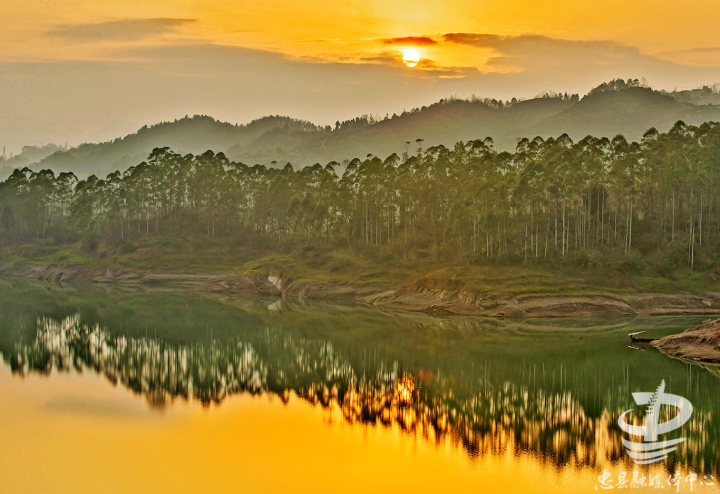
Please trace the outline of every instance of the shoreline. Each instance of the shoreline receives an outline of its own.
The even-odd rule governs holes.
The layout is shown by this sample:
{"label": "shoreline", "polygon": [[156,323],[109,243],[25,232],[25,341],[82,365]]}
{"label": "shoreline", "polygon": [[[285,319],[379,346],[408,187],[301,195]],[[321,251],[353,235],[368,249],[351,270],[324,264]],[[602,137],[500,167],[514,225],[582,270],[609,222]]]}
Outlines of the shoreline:
{"label": "shoreline", "polygon": [[382,309],[438,315],[453,315],[495,317],[629,316],[636,315],[712,315],[720,317],[720,292],[646,293],[616,294],[606,292],[593,294],[542,293],[521,295],[499,291],[479,293],[467,289],[415,288],[411,285],[312,279],[292,279],[271,271],[269,276],[257,274],[236,274],[226,271],[165,272],[135,271],[126,269],[71,267],[31,264],[15,265],[0,265],[0,276],[20,277],[53,282],[89,282],[101,284],[126,284],[165,285],[199,292],[256,295],[275,297],[279,299],[320,300],[348,300]]}

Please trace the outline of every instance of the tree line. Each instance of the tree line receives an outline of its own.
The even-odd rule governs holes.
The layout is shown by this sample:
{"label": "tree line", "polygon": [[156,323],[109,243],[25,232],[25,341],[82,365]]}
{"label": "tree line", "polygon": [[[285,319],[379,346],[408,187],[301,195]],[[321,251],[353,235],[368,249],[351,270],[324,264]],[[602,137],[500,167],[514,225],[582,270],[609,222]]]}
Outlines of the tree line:
{"label": "tree line", "polygon": [[381,159],[372,155],[347,162],[345,167],[336,162],[294,170],[291,164],[276,168],[232,162],[222,154],[180,155],[167,148],[156,148],[147,160],[122,172],[79,180],[74,174],[18,169],[0,186],[0,243],[73,242],[86,237],[105,237],[108,241],[134,239],[143,235],[260,235],[283,246],[318,241],[333,245],[389,249],[401,255],[420,253],[457,258],[511,262],[540,262],[565,260],[586,265],[650,261],[661,268],[712,266],[720,245],[720,123],[708,122],[696,127],[679,121],[665,134],[651,127],[639,142],[629,142],[620,134],[611,139],[588,136],[576,143],[564,134],[557,138],[520,139],[514,153],[495,151],[491,138],[458,143],[451,149],[441,145],[422,149],[422,139],[416,140],[417,150]]}

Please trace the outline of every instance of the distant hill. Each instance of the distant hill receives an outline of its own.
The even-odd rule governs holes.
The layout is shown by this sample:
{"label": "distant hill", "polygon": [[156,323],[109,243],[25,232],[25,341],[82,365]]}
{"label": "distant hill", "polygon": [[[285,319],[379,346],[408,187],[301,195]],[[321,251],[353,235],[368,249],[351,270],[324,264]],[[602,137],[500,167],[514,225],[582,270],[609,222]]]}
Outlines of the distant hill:
{"label": "distant hill", "polygon": [[50,155],[56,152],[65,149],[54,144],[49,144],[44,146],[23,146],[21,153],[13,156],[0,158],[0,180],[4,180],[11,174],[14,169],[25,167],[37,162]]}
{"label": "distant hill", "polygon": [[520,102],[508,107],[494,107],[483,101],[443,100],[431,106],[354,130],[345,130],[334,131],[320,140],[316,139],[304,143],[306,155],[312,156],[311,160],[320,162],[366,156],[367,152],[384,157],[395,152],[399,154],[405,149],[405,143],[410,142],[410,151],[416,150],[416,139],[423,139],[423,147],[441,144],[452,146],[460,140],[464,141],[492,136],[500,148],[514,149],[517,139],[526,135],[526,129],[573,106],[576,102],[570,99],[550,98],[539,98]]}
{"label": "distant hill", "polygon": [[617,91],[607,91],[589,95],[573,106],[529,128],[529,132],[545,137],[568,133],[574,140],[588,135],[612,137],[618,133],[622,134],[629,140],[639,140],[648,128],[655,127],[663,133],[679,120],[683,120],[688,124],[696,125],[709,120],[716,121],[720,120],[720,108],[713,105],[700,106],[681,102],[670,96],[647,88],[635,87]]}
{"label": "distant hill", "polygon": [[288,162],[298,166],[363,157],[370,153],[383,157],[408,150],[414,152],[419,138],[423,147],[441,144],[452,147],[457,141],[493,137],[497,149],[512,150],[522,137],[570,135],[575,141],[589,135],[611,138],[620,132],[630,140],[638,140],[650,126],[666,132],[678,119],[694,125],[709,120],[720,121],[720,107],[713,105],[700,106],[679,101],[670,95],[644,87],[612,86],[613,90],[606,90],[607,83],[600,86],[581,99],[576,96],[548,96],[512,103],[473,99],[469,100],[453,99],[441,100],[435,104],[378,121],[366,116],[343,122],[334,128],[317,126],[308,122],[280,116],[268,116],[245,125],[223,123],[206,116],[195,116],[142,128],[136,133],[101,144],[85,144],[69,149],[60,149],[32,165],[33,169],[50,168],[57,172],[72,171],[82,178],[92,173],[103,176],[112,171],[125,169],[144,160],[153,148],[167,146],[180,153],[224,152],[230,159],[248,164],[283,165]]}
{"label": "distant hill", "polygon": [[720,84],[717,83],[712,86],[705,86],[690,90],[683,90],[663,93],[670,95],[678,101],[692,103],[698,105],[705,105],[707,104],[720,105]]}
{"label": "distant hill", "polygon": [[57,172],[72,171],[82,177],[93,173],[103,176],[115,170],[123,170],[144,160],[153,148],[167,146],[180,153],[201,153],[209,149],[219,152],[232,148],[238,151],[274,129],[283,129],[288,133],[299,133],[318,132],[319,128],[308,122],[277,116],[268,116],[244,125],[236,125],[220,122],[206,116],[193,116],[170,122],[164,122],[150,127],[144,126],[135,133],[115,140],[97,144],[85,144],[66,150],[60,150],[41,159],[33,168],[50,168]]}

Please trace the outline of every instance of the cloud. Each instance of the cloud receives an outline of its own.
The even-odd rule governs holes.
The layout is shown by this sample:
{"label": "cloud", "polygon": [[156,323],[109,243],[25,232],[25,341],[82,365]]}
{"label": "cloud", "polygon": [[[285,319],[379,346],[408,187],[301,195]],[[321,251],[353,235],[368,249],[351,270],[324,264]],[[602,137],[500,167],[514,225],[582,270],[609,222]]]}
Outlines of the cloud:
{"label": "cloud", "polygon": [[342,45],[346,44],[346,41],[342,39],[338,38],[313,38],[311,39],[301,40],[298,42],[305,43],[323,43],[342,44]]}
{"label": "cloud", "polygon": [[716,67],[720,66],[720,47],[716,46],[699,46],[694,48],[689,48],[682,50],[676,50],[661,52],[656,54],[659,58],[687,66],[702,67]]}
{"label": "cloud", "polygon": [[[464,77],[470,73],[479,72],[475,67],[466,67],[444,66],[429,58],[425,57],[421,58],[418,64],[412,71],[402,68],[401,59],[396,51],[381,51],[375,52],[356,53],[351,56],[344,57],[337,59],[337,62],[360,65],[369,64],[376,64],[385,66],[391,69],[400,69],[408,77],[435,80],[443,78],[449,78]],[[325,61],[307,59],[317,63],[329,63]]]}
{"label": "cloud", "polygon": [[693,71],[686,70],[690,64],[683,64],[682,60],[668,60],[658,56],[641,53],[637,47],[625,45],[612,40],[570,40],[538,35],[526,34],[505,36],[492,34],[470,33],[449,33],[442,36],[444,42],[490,50],[483,69],[487,71],[521,72],[546,76],[551,75],[559,81],[570,78],[576,80],[587,75],[591,76],[596,80],[633,75],[634,79],[645,76],[653,82],[673,76],[679,80]]}
{"label": "cloud", "polygon": [[604,64],[610,61],[616,62],[621,60],[641,57],[654,58],[646,55],[641,55],[638,48],[607,40],[571,40],[556,38],[540,35],[527,34],[508,36],[472,33],[450,33],[443,35],[444,41],[453,43],[494,50],[495,54],[491,59],[491,63],[496,65],[511,64],[518,60],[533,60],[554,61],[553,65],[558,63],[565,64],[575,61],[583,61],[595,64]]}
{"label": "cloud", "polygon": [[[407,69],[391,46],[385,51],[356,52],[344,59],[300,58],[272,51],[185,41],[153,46],[121,45],[107,49],[113,61],[0,61],[0,94],[7,95],[0,105],[0,134],[4,144],[18,150],[23,144],[51,142],[77,144],[116,119],[147,124],[195,114],[208,114],[225,121],[243,123],[268,114],[290,115],[324,125],[366,113],[391,113],[432,103],[450,95],[497,98],[532,97],[543,90],[583,94],[600,83],[615,78],[646,78],[655,88],[695,87],[717,81],[718,68],[683,65],[641,53],[637,48],[606,41],[576,41],[537,36],[455,35],[437,36],[432,60],[423,60],[426,70]],[[486,66],[465,68],[446,67],[441,51],[445,48],[467,50],[468,58],[480,60]],[[477,54],[484,47],[490,52]]]}
{"label": "cloud", "polygon": [[695,48],[687,49],[683,50],[679,50],[672,53],[720,53],[720,47],[697,47]]}
{"label": "cloud", "polygon": [[405,37],[383,38],[382,39],[383,44],[396,45],[412,45],[423,46],[436,45],[437,41],[429,37],[423,36],[407,36]]}
{"label": "cloud", "polygon": [[[464,78],[437,67],[424,71],[407,69],[395,53],[392,58],[381,53],[375,59],[338,61],[323,59],[300,59],[265,50],[186,42],[151,46],[125,45],[109,50],[114,61],[0,61],[0,94],[10,95],[0,106],[0,122],[7,121],[9,134],[1,132],[3,143],[17,149],[31,139],[36,143],[55,142],[78,144],[116,119],[149,124],[195,114],[211,115],[223,121],[242,123],[267,115],[288,115],[322,124],[330,124],[366,113],[400,113],[403,109],[430,104],[450,94],[463,95],[478,91],[494,96],[494,88],[478,89],[478,80],[469,80],[463,85]],[[14,116],[29,115],[62,129],[76,129],[72,134],[62,138],[29,125],[17,129],[11,125],[19,120]]]}
{"label": "cloud", "polygon": [[486,47],[495,43],[499,40],[510,38],[510,36],[503,36],[490,34],[468,33],[449,33],[443,35],[444,41],[481,47]]}
{"label": "cloud", "polygon": [[716,67],[720,66],[720,47],[709,47],[698,47],[662,52],[657,54],[658,57],[681,64],[688,66],[707,67]]}
{"label": "cloud", "polygon": [[174,32],[180,27],[195,22],[195,19],[168,18],[149,18],[147,19],[124,19],[99,23],[66,25],[47,32],[48,36],[80,40],[102,40],[135,41],[151,37]]}

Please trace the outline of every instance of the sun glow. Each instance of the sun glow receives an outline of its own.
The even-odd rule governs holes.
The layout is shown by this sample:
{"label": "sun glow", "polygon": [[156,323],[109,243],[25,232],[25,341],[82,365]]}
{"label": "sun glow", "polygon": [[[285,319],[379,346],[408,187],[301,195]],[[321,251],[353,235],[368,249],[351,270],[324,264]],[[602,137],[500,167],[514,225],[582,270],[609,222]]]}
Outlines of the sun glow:
{"label": "sun glow", "polygon": [[420,55],[418,51],[414,49],[407,49],[403,54],[402,60],[405,65],[409,67],[413,67],[417,66],[420,60]]}

